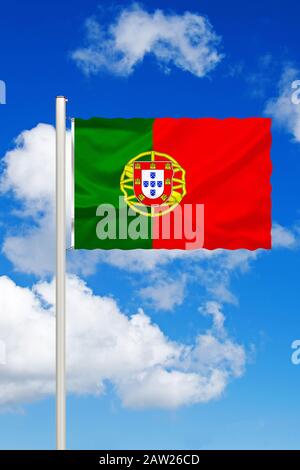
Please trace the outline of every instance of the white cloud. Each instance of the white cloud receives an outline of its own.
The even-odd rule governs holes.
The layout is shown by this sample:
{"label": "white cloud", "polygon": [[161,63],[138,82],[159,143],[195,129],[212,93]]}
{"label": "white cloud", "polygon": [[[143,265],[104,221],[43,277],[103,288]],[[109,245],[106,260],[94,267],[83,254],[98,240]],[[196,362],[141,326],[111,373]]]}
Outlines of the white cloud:
{"label": "white cloud", "polygon": [[[30,274],[41,275],[53,274],[55,254],[55,128],[47,124],[41,123],[32,129],[21,132],[15,141],[15,147],[6,153],[3,159],[4,169],[0,183],[0,189],[2,193],[12,193],[20,205],[19,209],[15,211],[15,215],[22,219],[22,223],[11,229],[4,240],[2,251],[13,264],[16,270]],[[70,133],[67,132],[66,148],[67,188],[67,210],[68,246],[70,246],[71,204],[71,148]],[[70,259],[76,269],[84,273],[93,271],[93,256],[86,253],[81,253],[76,260]],[[87,258],[89,262],[89,268],[85,262]],[[94,255],[95,262],[98,257]]]}
{"label": "white cloud", "polygon": [[221,310],[221,306],[218,302],[212,301],[207,301],[206,304],[199,309],[202,314],[206,316],[211,316],[213,320],[213,326],[218,333],[223,333],[224,329],[224,327],[225,317]]}
{"label": "white cloud", "polygon": [[147,373],[143,373],[124,383],[121,382],[119,386],[124,399],[124,405],[137,408],[152,407],[159,401],[161,403],[161,407],[169,409],[175,408],[181,406],[186,403],[192,404],[197,403],[206,402],[221,395],[226,385],[226,379],[220,370],[214,370],[207,376],[202,376],[196,373],[186,373],[179,371],[169,371],[165,369],[157,368]]}
{"label": "white cloud", "polygon": [[236,296],[231,292],[227,284],[229,282],[227,279],[226,281],[219,283],[215,283],[210,287],[208,289],[209,292],[216,298],[220,301],[226,303],[232,304],[234,305],[238,305],[238,300]]}
{"label": "white cloud", "polygon": [[[188,404],[203,402],[220,397],[230,380],[241,375],[245,365],[245,348],[227,338],[225,328],[221,336],[216,327],[197,336],[194,345],[187,345],[172,341],[158,328],[142,310],[130,317],[123,314],[113,299],[94,295],[82,280],[74,276],[67,279],[67,352],[68,392],[80,394],[102,394],[107,381],[113,384],[124,405],[135,408],[153,407],[172,408]],[[55,320],[53,308],[54,294],[54,283],[43,282],[34,285],[32,289],[18,286],[10,279],[2,275],[0,279],[0,335],[6,349],[6,363],[0,365],[0,405],[7,407],[21,403],[39,399],[54,393],[54,341]],[[214,324],[219,323],[214,316]]]}
{"label": "white cloud", "polygon": [[282,248],[291,249],[296,248],[299,244],[298,236],[298,232],[297,228],[293,230],[288,228],[284,227],[277,223],[274,223],[272,229],[272,246],[276,248]]}
{"label": "white cloud", "polygon": [[15,140],[15,146],[12,150],[7,152],[4,158],[5,171],[1,181],[1,191],[12,191],[17,199],[22,201],[27,213],[34,215],[37,213],[47,211],[50,204],[54,204],[55,184],[55,130],[53,126],[42,123],[31,129],[23,131]]}
{"label": "white cloud", "polygon": [[5,364],[6,360],[6,350],[4,342],[0,340],[0,365],[1,365]]}
{"label": "white cloud", "polygon": [[161,10],[156,10],[152,13],[147,12],[139,5],[135,3],[130,7],[126,7],[120,12],[115,21],[108,25],[102,25],[94,18],[89,18],[85,24],[87,46],[79,48],[72,53],[72,57],[85,74],[95,74],[103,70],[121,76],[127,76],[132,73],[137,65],[143,61],[146,55],[151,54],[166,71],[173,65],[198,77],[203,77],[219,63],[223,56],[217,49],[220,39],[216,34],[207,18],[195,13],[185,12],[182,16],[174,13],[165,13]]}
{"label": "white cloud", "polygon": [[174,309],[174,307],[181,305],[183,303],[185,295],[186,279],[185,275],[180,276],[178,279],[173,279],[168,276],[164,273],[164,278],[156,281],[151,285],[140,289],[139,294],[140,297],[145,300],[157,310],[163,310],[170,311]]}
{"label": "white cloud", "polygon": [[53,272],[54,268],[55,252],[55,221],[53,209],[46,209],[46,213],[42,217],[36,216],[35,219],[36,224],[30,227],[26,225],[22,231],[18,225],[19,233],[9,235],[5,238],[2,249],[7,258],[12,262],[17,271],[31,274],[35,274],[43,276]]}
{"label": "white cloud", "polygon": [[300,105],[294,104],[292,101],[292,92],[293,94],[292,84],[295,79],[299,78],[300,72],[289,65],[284,71],[278,86],[278,96],[271,99],[267,102],[265,109],[265,114],[272,117],[275,123],[276,124],[291,134],[296,142],[300,142]]}

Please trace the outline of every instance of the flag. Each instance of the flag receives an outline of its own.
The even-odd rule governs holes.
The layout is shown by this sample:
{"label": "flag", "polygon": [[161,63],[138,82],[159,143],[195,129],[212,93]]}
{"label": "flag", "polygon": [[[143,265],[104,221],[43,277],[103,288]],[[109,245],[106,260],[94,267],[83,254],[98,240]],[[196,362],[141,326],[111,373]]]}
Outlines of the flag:
{"label": "flag", "polygon": [[74,174],[75,180],[74,203],[74,249],[135,249],[140,248],[193,249],[197,248],[216,249],[246,249],[271,248],[271,120],[267,118],[224,119],[202,118],[111,119],[93,118],[87,120],[75,119],[74,154]]}

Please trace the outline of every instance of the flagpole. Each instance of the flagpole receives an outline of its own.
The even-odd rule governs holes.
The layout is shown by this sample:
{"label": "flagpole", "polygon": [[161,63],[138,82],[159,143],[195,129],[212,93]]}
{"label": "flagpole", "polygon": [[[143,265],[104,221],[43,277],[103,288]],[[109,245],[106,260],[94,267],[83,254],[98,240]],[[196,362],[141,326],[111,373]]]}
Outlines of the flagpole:
{"label": "flagpole", "polygon": [[66,148],[66,105],[67,99],[62,96],[57,96],[56,99],[56,450],[66,450],[66,380],[65,376],[66,364],[65,344],[66,330],[65,314],[66,304]]}

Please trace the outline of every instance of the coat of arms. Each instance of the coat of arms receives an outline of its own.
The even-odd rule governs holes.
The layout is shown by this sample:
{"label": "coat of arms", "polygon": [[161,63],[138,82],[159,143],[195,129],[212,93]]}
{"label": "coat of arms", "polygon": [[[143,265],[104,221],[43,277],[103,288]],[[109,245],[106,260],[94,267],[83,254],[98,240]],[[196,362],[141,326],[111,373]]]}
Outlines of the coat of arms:
{"label": "coat of arms", "polygon": [[124,195],[125,202],[135,211],[143,215],[155,217],[171,211],[179,204],[186,193],[185,180],[185,171],[172,157],[166,154],[154,151],[148,151],[140,154],[128,162],[125,167],[121,177],[120,186]]}

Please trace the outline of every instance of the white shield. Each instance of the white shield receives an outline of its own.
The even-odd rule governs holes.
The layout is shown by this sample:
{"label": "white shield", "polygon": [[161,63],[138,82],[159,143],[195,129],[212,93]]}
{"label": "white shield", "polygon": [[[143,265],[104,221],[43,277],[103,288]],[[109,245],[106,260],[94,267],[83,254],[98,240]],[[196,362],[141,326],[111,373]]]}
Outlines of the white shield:
{"label": "white shield", "polygon": [[148,198],[153,199],[160,197],[163,193],[164,189],[164,170],[142,170],[142,191],[144,195]]}

